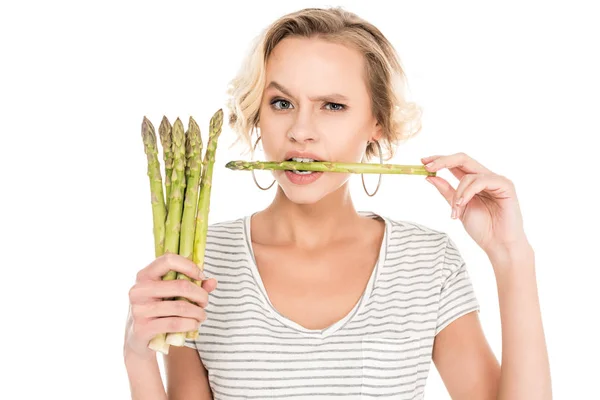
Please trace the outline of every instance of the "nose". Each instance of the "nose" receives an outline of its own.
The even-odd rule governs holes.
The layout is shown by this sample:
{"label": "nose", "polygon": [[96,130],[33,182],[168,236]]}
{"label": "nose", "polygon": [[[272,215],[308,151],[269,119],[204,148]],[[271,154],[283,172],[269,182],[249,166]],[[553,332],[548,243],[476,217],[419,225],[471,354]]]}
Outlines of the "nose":
{"label": "nose", "polygon": [[292,125],[288,131],[287,134],[288,139],[294,142],[302,143],[307,142],[313,142],[318,141],[318,133],[311,115],[307,112],[305,113],[298,113]]}

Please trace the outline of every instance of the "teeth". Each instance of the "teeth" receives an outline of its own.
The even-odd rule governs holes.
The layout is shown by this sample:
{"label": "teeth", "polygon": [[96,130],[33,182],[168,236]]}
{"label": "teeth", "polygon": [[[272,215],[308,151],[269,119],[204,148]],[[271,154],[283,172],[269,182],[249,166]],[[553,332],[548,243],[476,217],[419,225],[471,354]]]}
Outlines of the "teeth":
{"label": "teeth", "polygon": [[314,159],[306,158],[299,158],[295,157],[291,159],[296,162],[312,162],[316,161]]}
{"label": "teeth", "polygon": [[313,172],[311,171],[293,171],[293,173],[298,174],[310,174]]}

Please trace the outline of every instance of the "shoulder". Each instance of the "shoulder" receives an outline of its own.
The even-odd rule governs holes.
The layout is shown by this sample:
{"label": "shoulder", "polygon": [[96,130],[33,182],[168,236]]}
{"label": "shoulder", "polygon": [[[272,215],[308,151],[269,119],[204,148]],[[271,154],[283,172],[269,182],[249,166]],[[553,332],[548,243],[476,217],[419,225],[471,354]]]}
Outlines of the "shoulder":
{"label": "shoulder", "polygon": [[409,220],[393,218],[382,216],[388,224],[389,230],[388,247],[393,259],[395,255],[404,255],[401,260],[398,256],[399,261],[405,260],[409,263],[418,261],[430,261],[429,265],[440,271],[446,277],[459,268],[463,262],[461,255],[456,245],[447,232],[437,229],[431,227],[421,223]]}
{"label": "shoulder", "polygon": [[244,242],[246,235],[245,218],[243,217],[234,218],[210,223],[207,229],[206,240],[207,252],[212,249],[215,249],[215,245],[218,248],[231,246],[238,247]]}
{"label": "shoulder", "polygon": [[241,216],[239,217],[233,218],[210,223],[208,229],[209,234],[212,233],[216,233],[222,231],[233,231],[237,230],[239,231],[243,229],[245,221],[245,217]]}
{"label": "shoulder", "polygon": [[439,230],[434,229],[424,224],[413,221],[400,219],[394,219],[387,217],[386,218],[391,224],[395,232],[413,232],[417,234],[426,235],[439,238],[447,237],[447,233]]}
{"label": "shoulder", "polygon": [[418,241],[431,243],[434,242],[439,242],[445,245],[449,242],[449,237],[447,233],[417,222],[409,220],[394,218],[387,216],[380,216],[388,223],[390,239],[404,239],[404,242]]}
{"label": "shoulder", "polygon": [[239,217],[232,219],[219,221],[210,223],[207,230],[205,250],[204,255],[205,267],[208,275],[219,278],[228,274],[236,273],[248,262],[248,246],[246,241],[245,226],[244,227],[245,217]]}

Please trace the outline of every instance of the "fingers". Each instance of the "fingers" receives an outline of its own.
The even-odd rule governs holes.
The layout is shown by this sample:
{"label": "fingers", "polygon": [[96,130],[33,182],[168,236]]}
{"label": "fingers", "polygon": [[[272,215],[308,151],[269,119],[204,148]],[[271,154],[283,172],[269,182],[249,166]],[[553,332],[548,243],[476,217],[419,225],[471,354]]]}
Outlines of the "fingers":
{"label": "fingers", "polygon": [[502,177],[492,174],[493,175],[472,174],[464,178],[459,184],[453,197],[451,205],[453,206],[452,218],[457,218],[461,216],[467,204],[471,201],[474,196],[484,191],[494,191],[500,189],[502,189],[503,181]]}
{"label": "fingers", "polygon": [[436,172],[443,168],[448,168],[458,179],[462,179],[465,173],[485,173],[490,171],[471,157],[462,152],[446,156],[431,156],[422,159],[427,170],[431,172]]}
{"label": "fingers", "polygon": [[203,322],[206,318],[206,311],[200,307],[184,300],[174,300],[172,301],[162,301],[151,303],[136,305],[132,307],[132,315],[134,319],[139,320],[169,317],[179,317],[195,319],[199,323]]}
{"label": "fingers", "polygon": [[164,318],[157,318],[148,320],[144,323],[135,326],[136,332],[133,334],[143,339],[142,340],[143,342],[147,342],[157,335],[165,333],[173,333],[194,331],[199,329],[200,324],[197,320],[192,318],[172,317],[166,317]]}
{"label": "fingers", "polygon": [[455,219],[462,215],[461,209],[464,209],[464,205],[477,193],[473,193],[469,199],[465,199],[465,195],[472,193],[476,186],[480,186],[482,175],[476,174],[469,174],[464,177],[460,182],[451,199],[450,204],[452,208],[451,217],[453,219]]}
{"label": "fingers", "polygon": [[210,278],[202,282],[202,287],[206,292],[210,293],[216,289],[217,285],[217,280],[213,278]]}
{"label": "fingers", "polygon": [[451,218],[456,219],[461,217],[467,204],[471,201],[474,196],[484,191],[492,191],[502,189],[503,180],[499,175],[467,174],[461,179],[457,188],[455,189],[444,179],[438,176],[434,177],[427,177],[426,180],[433,184],[444,197],[452,209]]}
{"label": "fingers", "polygon": [[193,279],[205,279],[205,276],[195,263],[185,257],[176,254],[168,253],[159,257],[138,273],[137,278],[137,282],[149,280],[156,281],[160,280],[168,272],[172,270],[183,274]]}
{"label": "fingers", "polygon": [[446,200],[448,204],[452,204],[452,200],[454,196],[455,190],[446,180],[438,176],[435,177],[429,176],[425,179],[429,182],[434,185]]}
{"label": "fingers", "polygon": [[144,281],[137,284],[131,288],[129,295],[131,304],[142,304],[159,300],[164,298],[183,297],[203,307],[208,304],[208,292],[204,289],[187,280],[180,279],[171,281]]}
{"label": "fingers", "polygon": [[440,155],[432,155],[434,156],[425,157],[421,158],[421,161],[425,164],[427,164],[432,161],[442,156]]}

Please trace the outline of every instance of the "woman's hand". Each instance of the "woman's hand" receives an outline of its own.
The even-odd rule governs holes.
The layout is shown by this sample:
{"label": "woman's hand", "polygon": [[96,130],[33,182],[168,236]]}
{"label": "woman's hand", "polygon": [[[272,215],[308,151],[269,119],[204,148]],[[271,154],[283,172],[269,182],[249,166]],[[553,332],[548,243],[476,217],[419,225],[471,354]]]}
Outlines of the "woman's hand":
{"label": "woman's hand", "polygon": [[[195,263],[182,256],[174,254],[166,254],[158,258],[137,273],[136,282],[129,292],[130,306],[125,335],[124,350],[125,354],[133,354],[143,358],[155,356],[155,352],[148,348],[149,341],[158,334],[174,332],[185,332],[197,330],[199,326],[206,318],[206,313],[204,309],[208,303],[208,294],[216,288],[216,279],[207,279]],[[187,280],[162,281],[162,276],[171,270],[180,272],[193,279],[203,280],[202,288]],[[172,298],[180,296],[190,300],[194,303],[183,300],[165,301],[162,298]]]}
{"label": "woman's hand", "polygon": [[515,246],[521,246],[527,243],[522,217],[514,185],[509,179],[491,171],[464,153],[459,153],[443,157],[439,155],[427,157],[421,159],[427,170],[432,172],[447,168],[460,181],[456,190],[444,179],[438,176],[425,178],[433,184],[448,202],[452,209],[451,217],[460,219],[467,232],[482,249],[489,255],[504,251],[508,251]]}

